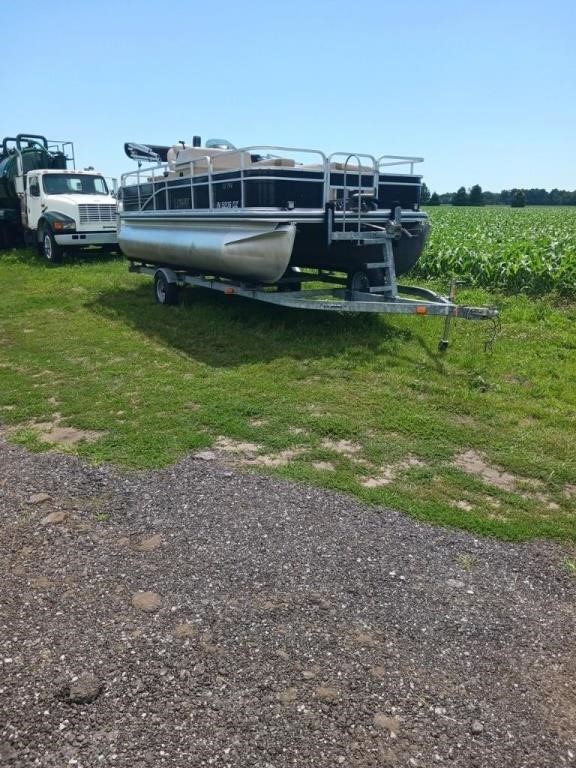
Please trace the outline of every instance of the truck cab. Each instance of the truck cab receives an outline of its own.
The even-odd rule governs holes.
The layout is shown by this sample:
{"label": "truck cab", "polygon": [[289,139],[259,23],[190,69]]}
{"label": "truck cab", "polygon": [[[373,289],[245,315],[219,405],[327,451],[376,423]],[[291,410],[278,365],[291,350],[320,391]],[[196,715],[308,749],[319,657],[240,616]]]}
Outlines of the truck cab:
{"label": "truck cab", "polygon": [[37,170],[27,172],[25,201],[26,207],[26,224],[28,231],[34,233],[42,253],[50,261],[57,261],[65,249],[98,246],[110,249],[117,244],[116,228],[116,201],[104,177],[95,171]]}
{"label": "truck cab", "polygon": [[106,250],[117,250],[117,225],[116,182],[109,183],[102,174],[92,169],[76,170],[72,142],[50,142],[43,136],[20,134],[14,138],[4,139],[0,156],[0,209],[5,206],[4,220],[18,225],[24,242],[36,245],[49,262],[58,262],[65,251],[93,246]]}

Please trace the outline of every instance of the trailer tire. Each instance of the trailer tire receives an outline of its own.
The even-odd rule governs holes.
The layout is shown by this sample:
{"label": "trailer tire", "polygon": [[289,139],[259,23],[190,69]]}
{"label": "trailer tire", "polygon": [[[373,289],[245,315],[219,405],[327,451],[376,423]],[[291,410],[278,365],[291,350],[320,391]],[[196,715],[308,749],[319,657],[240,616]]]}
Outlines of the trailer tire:
{"label": "trailer tire", "polygon": [[173,282],[169,282],[166,276],[163,272],[159,271],[154,275],[154,295],[156,303],[166,305],[177,305],[179,302],[179,287],[177,283]]}
{"label": "trailer tire", "polygon": [[356,292],[369,292],[370,284],[368,272],[363,270],[356,270],[347,274],[347,287],[349,291]]}
{"label": "trailer tire", "polygon": [[347,290],[354,292],[369,292],[372,286],[382,286],[385,282],[385,277],[384,270],[379,267],[374,269],[360,269],[347,273]]}
{"label": "trailer tire", "polygon": [[62,257],[63,251],[60,245],[55,240],[53,233],[48,225],[44,224],[41,231],[41,249],[42,253],[48,262],[54,264],[60,263]]}

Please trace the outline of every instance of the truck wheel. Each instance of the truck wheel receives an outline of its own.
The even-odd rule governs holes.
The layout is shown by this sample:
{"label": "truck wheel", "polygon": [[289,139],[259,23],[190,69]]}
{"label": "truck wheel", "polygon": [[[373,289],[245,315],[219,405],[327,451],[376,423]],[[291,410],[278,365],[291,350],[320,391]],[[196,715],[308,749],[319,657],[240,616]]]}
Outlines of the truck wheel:
{"label": "truck wheel", "polygon": [[44,225],[42,232],[42,253],[48,262],[55,264],[60,262],[63,253],[62,249],[55,240],[51,230],[48,226]]}
{"label": "truck wheel", "polygon": [[179,300],[179,287],[177,283],[169,282],[163,273],[159,271],[155,274],[154,281],[154,296],[157,303],[167,305],[177,305]]}

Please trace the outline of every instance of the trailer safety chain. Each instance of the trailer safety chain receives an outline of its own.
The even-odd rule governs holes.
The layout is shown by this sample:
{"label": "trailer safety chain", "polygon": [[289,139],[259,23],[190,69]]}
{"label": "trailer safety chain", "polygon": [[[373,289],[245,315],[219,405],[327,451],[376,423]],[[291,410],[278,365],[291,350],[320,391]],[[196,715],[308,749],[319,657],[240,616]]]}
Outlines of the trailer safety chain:
{"label": "trailer safety chain", "polygon": [[484,344],[484,352],[492,354],[493,350],[493,346],[495,341],[501,330],[501,322],[500,317],[501,316],[497,315],[490,318],[491,323],[491,327],[488,332]]}

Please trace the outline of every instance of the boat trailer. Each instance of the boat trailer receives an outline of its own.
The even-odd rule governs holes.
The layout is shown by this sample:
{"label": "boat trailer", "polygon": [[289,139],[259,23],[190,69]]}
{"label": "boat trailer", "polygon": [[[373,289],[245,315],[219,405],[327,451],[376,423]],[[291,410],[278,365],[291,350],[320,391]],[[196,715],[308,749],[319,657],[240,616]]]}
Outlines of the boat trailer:
{"label": "boat trailer", "polygon": [[[178,304],[180,287],[187,284],[217,291],[229,296],[238,296],[290,308],[345,313],[368,313],[431,316],[445,317],[443,332],[437,348],[441,353],[448,348],[451,322],[455,318],[492,321],[492,330],[485,344],[486,349],[490,347],[499,329],[499,311],[493,306],[480,307],[464,306],[455,303],[458,281],[452,279],[448,296],[443,296],[425,288],[398,284],[395,275],[392,242],[399,235],[399,221],[392,221],[383,231],[333,233],[338,237],[354,237],[358,245],[383,244],[382,261],[364,264],[366,270],[379,270],[384,284],[377,286],[370,285],[365,272],[359,271],[345,276],[322,270],[301,272],[293,267],[287,276],[272,285],[234,280],[218,276],[195,274],[177,267],[131,261],[128,271],[154,277],[154,296],[157,303],[171,305]],[[320,282],[327,285],[322,288],[302,289],[302,282]]]}

